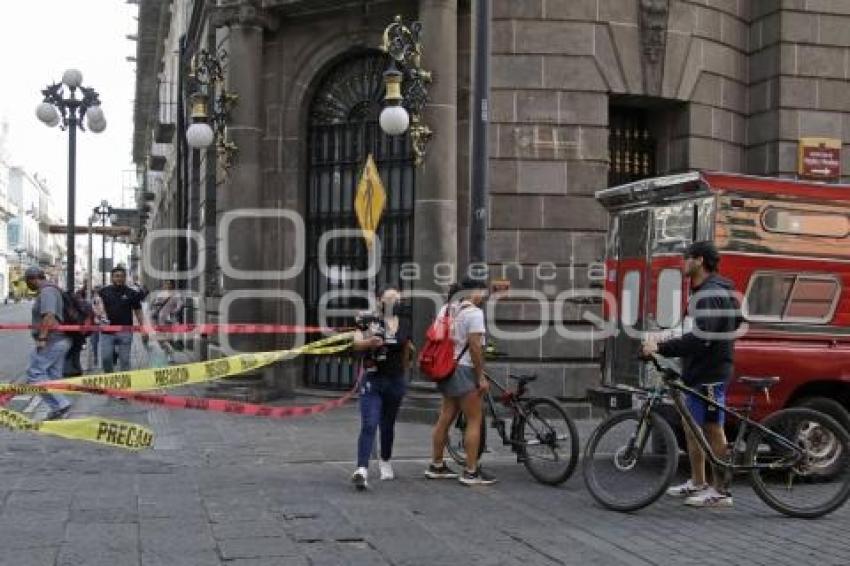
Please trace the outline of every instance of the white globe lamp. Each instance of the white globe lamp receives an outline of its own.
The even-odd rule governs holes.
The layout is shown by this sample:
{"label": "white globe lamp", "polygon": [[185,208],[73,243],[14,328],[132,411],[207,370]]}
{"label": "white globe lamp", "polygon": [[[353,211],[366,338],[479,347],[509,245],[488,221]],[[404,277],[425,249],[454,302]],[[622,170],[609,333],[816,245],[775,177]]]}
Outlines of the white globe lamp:
{"label": "white globe lamp", "polygon": [[62,83],[72,89],[75,89],[82,85],[83,78],[82,73],[77,69],[67,69],[63,74],[62,79]]}
{"label": "white globe lamp", "polygon": [[39,120],[48,126],[53,127],[59,123],[59,114],[57,109],[51,104],[47,102],[41,102],[36,109],[36,115]]}
{"label": "white globe lamp", "polygon": [[214,133],[211,127],[207,123],[199,122],[191,124],[187,130],[186,135],[189,146],[195,149],[201,149],[209,147],[213,143],[214,137]]}
{"label": "white globe lamp", "polygon": [[393,136],[401,135],[407,131],[410,123],[410,117],[408,113],[401,104],[403,100],[401,92],[402,75],[394,66],[384,73],[384,77],[386,93],[385,98],[387,105],[382,111],[379,118],[379,122],[382,129],[386,134]]}

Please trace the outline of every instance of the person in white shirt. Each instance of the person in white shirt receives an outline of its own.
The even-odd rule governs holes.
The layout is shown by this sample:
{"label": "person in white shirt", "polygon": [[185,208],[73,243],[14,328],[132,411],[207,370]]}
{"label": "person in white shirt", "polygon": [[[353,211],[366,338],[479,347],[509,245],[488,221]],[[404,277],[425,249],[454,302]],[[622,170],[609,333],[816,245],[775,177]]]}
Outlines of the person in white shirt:
{"label": "person in white shirt", "polygon": [[489,390],[489,383],[484,375],[485,319],[481,307],[487,295],[487,286],[485,281],[468,277],[462,282],[461,300],[457,303],[450,302],[443,308],[454,309],[454,321],[453,336],[455,344],[455,357],[458,361],[454,375],[436,384],[443,396],[440,416],[433,432],[432,462],[424,474],[431,479],[453,479],[459,476],[443,460],[449,429],[457,417],[459,411],[463,412],[466,422],[464,445],[467,459],[466,468],[460,475],[459,480],[466,485],[486,485],[495,483],[496,479],[481,471],[478,461],[483,412],[481,397]]}

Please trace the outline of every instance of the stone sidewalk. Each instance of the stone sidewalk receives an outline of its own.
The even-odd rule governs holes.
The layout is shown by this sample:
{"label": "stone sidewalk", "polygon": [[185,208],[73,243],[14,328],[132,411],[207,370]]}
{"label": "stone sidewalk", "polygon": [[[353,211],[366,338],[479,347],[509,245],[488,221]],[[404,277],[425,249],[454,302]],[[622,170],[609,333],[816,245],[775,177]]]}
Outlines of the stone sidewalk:
{"label": "stone sidewalk", "polygon": [[[539,485],[501,449],[486,455],[488,469],[500,478],[500,484],[484,488],[466,488],[454,481],[428,481],[421,476],[428,458],[429,426],[400,423],[397,435],[396,482],[374,482],[371,491],[358,494],[349,484],[358,425],[355,406],[306,418],[275,421],[193,411],[169,411],[90,396],[80,399],[73,413],[112,416],[151,425],[158,435],[155,450],[136,454],[24,433],[0,432],[0,565],[206,566],[479,564],[484,565],[657,565],[680,564],[835,565],[848,563],[850,515],[847,508],[819,521],[800,521],[783,518],[760,503],[745,485],[735,489],[736,507],[731,510],[693,510],[666,499],[637,514],[618,514],[598,508],[585,491],[579,472],[559,489]],[[586,439],[592,422],[579,427]]]}

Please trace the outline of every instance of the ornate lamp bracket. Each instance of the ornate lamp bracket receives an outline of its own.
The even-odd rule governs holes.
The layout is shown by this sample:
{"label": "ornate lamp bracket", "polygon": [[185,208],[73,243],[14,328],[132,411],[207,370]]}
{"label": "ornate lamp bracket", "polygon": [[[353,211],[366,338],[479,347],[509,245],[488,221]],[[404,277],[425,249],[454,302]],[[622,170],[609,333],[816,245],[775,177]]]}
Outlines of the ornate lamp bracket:
{"label": "ornate lamp bracket", "polygon": [[216,147],[222,169],[227,173],[234,163],[238,148],[235,143],[229,140],[227,136],[227,125],[229,121],[231,111],[238,101],[238,95],[227,90],[225,85],[224,68],[228,55],[226,50],[222,49],[214,54],[206,50],[199,51],[192,59],[189,77],[190,90],[195,92],[191,95],[197,102],[199,107],[209,106],[207,119],[215,135]]}
{"label": "ornate lamp bracket", "polygon": [[428,86],[432,81],[432,74],[421,66],[422,45],[421,41],[422,27],[421,22],[412,22],[409,27],[404,24],[401,16],[396,16],[395,20],[384,31],[381,49],[391,57],[390,71],[397,70],[402,73],[402,104],[410,115],[410,127],[409,132],[417,165],[421,165],[433,132],[423,120],[423,110],[428,101]]}

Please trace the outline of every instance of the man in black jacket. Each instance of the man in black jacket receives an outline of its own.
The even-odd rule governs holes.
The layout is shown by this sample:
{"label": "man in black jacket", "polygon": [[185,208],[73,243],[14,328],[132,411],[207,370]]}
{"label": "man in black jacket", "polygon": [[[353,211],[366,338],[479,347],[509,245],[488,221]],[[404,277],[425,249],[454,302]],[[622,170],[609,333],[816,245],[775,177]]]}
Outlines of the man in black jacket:
{"label": "man in black jacket", "polygon": [[[665,357],[678,357],[682,359],[682,378],[685,383],[709,398],[725,405],[726,383],[732,378],[734,359],[734,335],[738,325],[737,304],[732,295],[732,283],[716,274],[720,259],[717,248],[710,242],[694,242],[685,254],[685,271],[690,279],[692,294],[689,304],[689,313],[694,319],[694,330],[681,337],[656,344],[647,341],[642,347],[645,356],[657,353]],[[685,498],[685,504],[700,507],[732,507],[732,497],[724,488],[722,475],[713,470],[713,486],[706,483],[705,458],[700,446],[687,427],[684,427],[692,472],[691,477],[685,484],[669,488],[668,495]],[[696,421],[702,427],[714,453],[722,459],[726,456],[727,442],[724,430],[724,413],[694,395],[687,394],[686,399],[688,408]]]}

